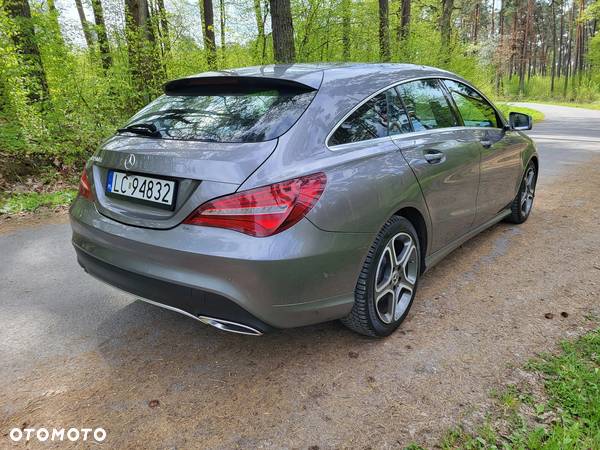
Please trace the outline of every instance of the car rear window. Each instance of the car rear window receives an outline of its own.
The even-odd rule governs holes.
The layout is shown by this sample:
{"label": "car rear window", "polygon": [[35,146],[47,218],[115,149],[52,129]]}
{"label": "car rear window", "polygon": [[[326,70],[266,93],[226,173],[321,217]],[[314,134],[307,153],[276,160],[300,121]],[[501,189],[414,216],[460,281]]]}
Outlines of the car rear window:
{"label": "car rear window", "polygon": [[176,93],[168,93],[156,99],[132,117],[126,126],[137,124],[153,125],[158,132],[156,136],[164,139],[208,141],[213,142],[257,142],[275,139],[288,131],[306,109],[317,91],[270,88],[255,88],[228,90],[220,92],[218,88],[208,91],[205,87],[200,94],[186,92],[180,95]]}

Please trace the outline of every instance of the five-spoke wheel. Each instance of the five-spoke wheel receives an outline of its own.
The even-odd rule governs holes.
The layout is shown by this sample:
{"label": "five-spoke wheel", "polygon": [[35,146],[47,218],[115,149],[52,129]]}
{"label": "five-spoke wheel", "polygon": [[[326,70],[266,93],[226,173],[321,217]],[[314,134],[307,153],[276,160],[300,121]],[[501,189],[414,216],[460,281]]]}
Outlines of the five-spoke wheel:
{"label": "five-spoke wheel", "polygon": [[403,315],[411,301],[415,287],[418,266],[417,257],[417,248],[411,236],[406,233],[398,233],[389,240],[380,257],[377,267],[374,286],[375,309],[381,321],[387,324],[399,319]]}
{"label": "five-spoke wheel", "polygon": [[404,217],[393,216],[381,229],[370,249],[358,280],[355,292],[355,301],[351,313],[341,321],[356,332],[371,336],[387,336],[397,328],[407,315],[416,293],[421,264],[421,249],[418,235],[412,223]]}
{"label": "five-spoke wheel", "polygon": [[519,224],[525,222],[529,216],[533,207],[533,205],[537,180],[537,168],[534,162],[532,160],[527,166],[522,179],[518,193],[511,205],[511,213],[507,220],[513,223]]}
{"label": "five-spoke wheel", "polygon": [[527,171],[524,178],[524,189],[522,189],[521,200],[521,210],[524,216],[529,214],[531,210],[535,193],[535,188],[536,178],[535,167],[530,166]]}

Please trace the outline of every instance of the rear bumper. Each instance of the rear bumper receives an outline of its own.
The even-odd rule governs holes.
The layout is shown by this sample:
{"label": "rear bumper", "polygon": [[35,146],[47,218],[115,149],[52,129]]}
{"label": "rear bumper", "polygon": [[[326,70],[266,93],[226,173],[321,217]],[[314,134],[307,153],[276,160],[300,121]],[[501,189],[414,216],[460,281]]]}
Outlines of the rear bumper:
{"label": "rear bumper", "polygon": [[305,219],[290,229],[269,238],[254,238],[231,230],[184,225],[167,230],[153,230],[125,225],[99,214],[92,203],[78,197],[70,210],[74,244],[80,264],[92,275],[120,289],[194,316],[209,316],[244,324],[263,332],[273,328],[296,327],[341,318],[350,312],[354,299],[354,289],[363,260],[373,239],[370,234],[323,232]]}
{"label": "rear bumper", "polygon": [[104,282],[134,295],[196,318],[201,317],[208,317],[227,320],[236,323],[243,324],[262,333],[269,332],[273,328],[261,321],[233,302],[216,294],[160,280],[131,272],[106,263],[92,256],[75,246],[78,262],[87,273]]}

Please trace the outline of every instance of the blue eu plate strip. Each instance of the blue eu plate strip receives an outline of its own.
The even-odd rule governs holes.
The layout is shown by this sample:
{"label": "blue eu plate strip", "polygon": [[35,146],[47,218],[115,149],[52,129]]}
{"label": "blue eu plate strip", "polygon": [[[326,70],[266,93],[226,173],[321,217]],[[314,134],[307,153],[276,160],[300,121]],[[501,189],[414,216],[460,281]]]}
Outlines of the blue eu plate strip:
{"label": "blue eu plate strip", "polygon": [[108,173],[107,186],[107,190],[110,192],[112,192],[113,179],[114,173],[113,171],[109,171]]}

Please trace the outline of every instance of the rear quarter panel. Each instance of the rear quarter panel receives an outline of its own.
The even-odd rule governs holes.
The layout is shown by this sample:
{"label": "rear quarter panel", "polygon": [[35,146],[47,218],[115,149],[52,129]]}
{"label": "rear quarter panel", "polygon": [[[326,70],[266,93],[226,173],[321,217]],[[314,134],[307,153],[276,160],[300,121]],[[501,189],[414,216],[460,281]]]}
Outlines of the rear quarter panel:
{"label": "rear quarter panel", "polygon": [[[295,165],[291,174],[288,166],[284,178],[277,162],[270,159],[254,173],[252,178],[265,179],[270,176],[274,178],[284,179],[323,171],[327,177],[326,188],[318,202],[308,214],[307,218],[320,229],[333,232],[364,233],[375,234],[392,215],[402,208],[411,207],[419,211],[423,217],[430,235],[431,227],[428,212],[417,180],[397,145],[390,138],[336,147],[332,150],[323,145],[324,151],[315,153],[312,158]],[[281,142],[277,151],[285,151]]]}
{"label": "rear quarter panel", "polygon": [[327,168],[326,173],[328,178],[326,190],[318,203],[307,217],[320,228],[329,231],[376,233],[393,214],[402,208],[409,207],[418,209],[428,222],[428,215],[420,188],[408,164],[396,145],[390,140],[382,143],[371,143],[353,144],[352,149],[331,151],[334,155],[329,159],[340,161]]}

